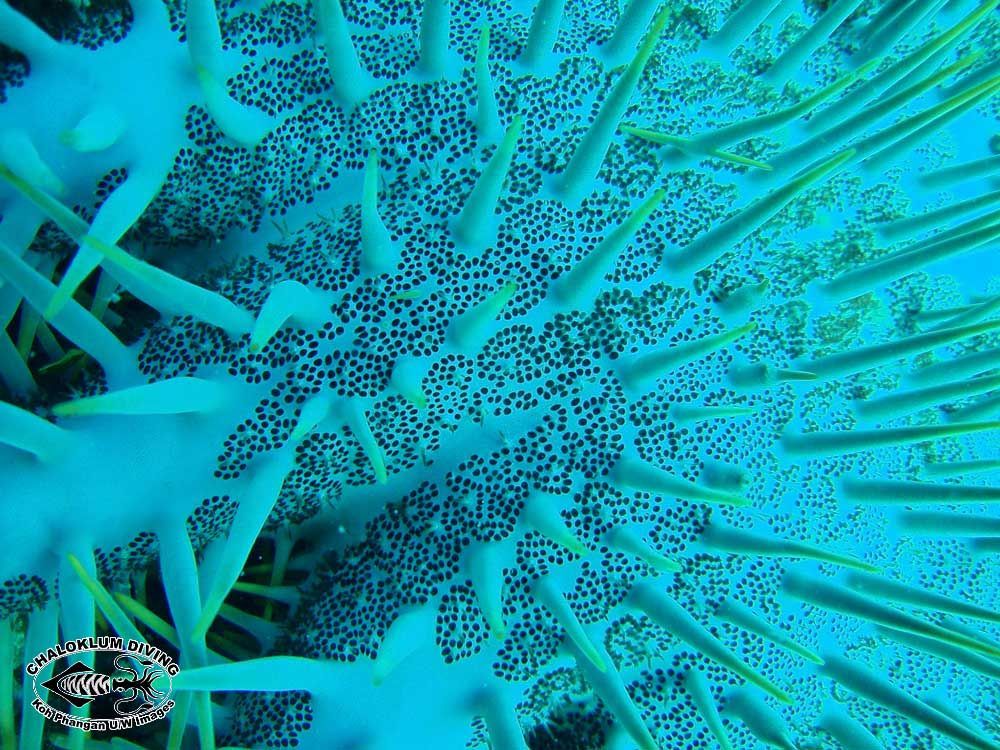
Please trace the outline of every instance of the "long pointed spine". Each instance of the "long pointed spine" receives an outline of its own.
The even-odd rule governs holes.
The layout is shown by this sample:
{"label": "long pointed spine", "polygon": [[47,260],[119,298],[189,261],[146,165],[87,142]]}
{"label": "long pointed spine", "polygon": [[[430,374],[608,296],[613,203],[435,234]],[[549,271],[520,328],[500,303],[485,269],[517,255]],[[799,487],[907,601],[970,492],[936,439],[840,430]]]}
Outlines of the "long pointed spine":
{"label": "long pointed spine", "polygon": [[[128,178],[111,193],[102,205],[86,233],[109,244],[115,244],[138,219],[158,194],[167,178],[171,163],[168,159],[159,158],[130,170]],[[46,318],[51,318],[57,314],[102,260],[102,252],[87,243],[82,244],[60,281],[56,293],[43,313]]]}
{"label": "long pointed spine", "polygon": [[[825,130],[773,158],[772,163],[775,168],[790,169],[797,167],[816,153],[834,149],[894,113],[914,99],[974,62],[976,55],[969,55],[950,66],[914,83],[896,94],[865,109],[844,121]],[[864,158],[906,132],[907,127],[915,128],[947,110],[949,103],[943,103],[930,108],[918,115],[905,119],[901,123],[889,126],[861,142],[865,146],[858,148],[860,158]],[[965,102],[965,97],[952,101],[951,104]],[[817,121],[826,121],[826,109],[823,116]]]}
{"label": "long pointed spine", "polygon": [[478,304],[465,311],[452,320],[449,326],[448,333],[449,338],[459,347],[468,350],[476,350],[485,343],[495,321],[509,300],[513,297],[517,290],[516,284],[509,282],[501,287],[497,292]]}
{"label": "long pointed spine", "polygon": [[605,238],[587,255],[567,272],[557,279],[553,286],[554,293],[557,299],[567,304],[590,304],[593,300],[621,252],[632,240],[636,233],[662,201],[667,193],[662,190],[657,190],[626,218],[624,222],[611,230]]}
{"label": "long pointed spine", "polygon": [[794,71],[798,70],[804,61],[810,57],[827,39],[838,26],[861,4],[861,0],[840,0],[834,4],[796,40],[783,51],[763,75],[764,80],[777,84],[789,79]]}
{"label": "long pointed spine", "polygon": [[586,657],[571,640],[565,647],[570,651],[588,683],[618,723],[641,750],[657,750],[658,746],[626,689],[621,676],[614,668],[613,661],[600,644],[595,644],[602,663],[609,666],[604,670],[598,670],[590,659]]}
{"label": "long pointed spine", "polygon": [[506,627],[503,614],[503,568],[500,562],[500,546],[493,543],[482,543],[470,550],[466,563],[466,571],[472,583],[480,607],[493,636],[501,641],[506,636]]}
{"label": "long pointed spine", "polygon": [[934,0],[930,2],[912,2],[889,22],[885,24],[869,37],[856,54],[859,59],[869,59],[886,54],[901,40],[939,10],[946,0]]}
{"label": "long pointed spine", "polygon": [[0,43],[25,55],[29,60],[33,68],[57,64],[62,56],[60,46],[57,42],[45,33],[26,16],[4,2],[0,7]]}
{"label": "long pointed spine", "polygon": [[479,698],[476,705],[486,724],[489,736],[490,747],[496,750],[528,750],[528,746],[518,721],[517,714],[514,706],[510,704],[507,698],[499,689],[487,688]]}
{"label": "long pointed spine", "polygon": [[72,554],[68,554],[67,559],[71,567],[87,590],[91,593],[97,606],[118,635],[127,639],[143,640],[138,630],[131,622],[115,600],[99,580],[88,571],[87,566]]}
{"label": "long pointed spine", "polygon": [[941,658],[948,662],[962,666],[994,679],[1000,679],[1000,665],[997,661],[936,640],[889,628],[879,628],[879,632],[886,637],[908,646]]}
{"label": "long pointed spine", "polygon": [[717,58],[724,58],[734,51],[760,24],[779,4],[782,0],[748,0],[737,7],[725,22],[703,45],[703,50],[711,56]]}
{"label": "long pointed spine", "polygon": [[930,264],[962,253],[969,252],[1000,237],[1000,226],[995,225],[939,241],[917,250],[890,256],[886,259],[878,260],[844,273],[820,287],[823,294],[831,301],[841,301],[870,291],[874,288],[888,283],[915,272]]}
{"label": "long pointed spine", "polygon": [[633,587],[629,594],[628,601],[673,635],[699,651],[705,656],[737,674],[749,683],[754,685],[782,703],[791,704],[792,700],[788,694],[746,665],[676,602],[649,583],[640,583]]}
{"label": "long pointed spine", "polygon": [[672,10],[667,6],[660,11],[647,33],[634,58],[604,100],[594,120],[579,142],[566,167],[558,178],[557,191],[561,197],[575,201],[589,188],[600,169],[619,123],[626,110],[647,62],[652,54]]}
{"label": "long pointed spine", "polygon": [[818,722],[818,727],[832,736],[842,747],[854,750],[886,750],[885,746],[870,732],[842,709],[829,706]]}
{"label": "long pointed spine", "polygon": [[[51,600],[43,608],[34,610],[27,618],[28,626],[24,641],[24,653],[30,656],[44,651],[58,641],[58,619],[59,607],[57,602]],[[39,684],[37,693],[32,690],[22,690],[21,715],[17,746],[18,750],[41,750],[43,746],[43,733],[46,723],[45,718],[31,706],[36,697],[44,701],[48,697],[49,689]],[[0,20],[2,20],[2,11],[0,11]]]}
{"label": "long pointed spine", "polygon": [[10,393],[23,397],[34,392],[37,386],[33,375],[26,362],[25,357],[4,330],[0,335],[0,380]]}
{"label": "long pointed spine", "polygon": [[478,136],[483,143],[492,143],[500,137],[501,127],[495,93],[489,66],[490,28],[488,24],[482,27],[478,41],[475,62],[476,100],[476,121]]}
{"label": "long pointed spine", "polygon": [[1000,394],[992,394],[968,405],[955,410],[948,415],[948,421],[958,424],[973,422],[994,417],[1000,415]]}
{"label": "long pointed spine", "polygon": [[337,94],[348,107],[352,107],[365,98],[371,89],[370,77],[360,64],[341,5],[339,0],[315,0],[314,5],[327,62]]}
{"label": "long pointed spine", "polygon": [[993,376],[961,381],[923,389],[905,391],[870,400],[856,402],[855,410],[859,416],[868,419],[885,419],[907,414],[932,406],[943,404],[952,400],[981,394],[1000,388],[1000,376]]}
{"label": "long pointed spine", "polygon": [[914,71],[930,58],[951,48],[966,34],[987,17],[997,5],[997,0],[986,0],[982,4],[953,26],[930,40],[902,59],[860,86],[854,91],[828,107],[824,112],[824,118],[818,118],[809,124],[828,131],[849,116],[863,108],[865,104]]}
{"label": "long pointed spine", "polygon": [[846,73],[832,83],[813,94],[788,107],[778,111],[738,121],[726,126],[698,135],[693,139],[695,143],[703,147],[722,146],[727,145],[750,138],[786,124],[810,112],[820,104],[851,85],[869,71],[870,66],[864,66],[859,70]]}
{"label": "long pointed spine", "polygon": [[990,371],[1000,367],[1000,347],[977,351],[973,351],[925,366],[908,374],[907,378],[912,384],[935,385],[957,378],[969,375],[976,375]]}
{"label": "long pointed spine", "polygon": [[450,28],[450,0],[424,0],[420,24],[419,47],[419,64],[422,71],[431,78],[443,78],[446,73]]}
{"label": "long pointed spine", "polygon": [[182,670],[174,679],[174,689],[185,692],[237,692],[252,691],[279,692],[295,690],[307,690],[318,693],[331,677],[329,663],[297,656],[265,656],[254,659]]}
{"label": "long pointed spine", "polygon": [[942,188],[958,182],[992,175],[1000,171],[1000,155],[996,155],[937,169],[920,176],[919,180],[924,186]]}
{"label": "long pointed spine", "polygon": [[968,338],[990,332],[1000,327],[1000,321],[991,321],[967,326],[963,326],[919,334],[878,345],[857,348],[807,361],[798,362],[798,366],[822,378],[833,378],[855,373],[913,355],[918,354]]}
{"label": "long pointed spine", "polygon": [[801,175],[790,180],[745,208],[733,217],[695,239],[678,252],[668,257],[667,266],[673,272],[697,271],[708,266],[784,208],[792,200],[806,190],[837,171],[854,156],[854,150],[847,150],[821,162]]}
{"label": "long pointed spine", "polygon": [[951,596],[947,596],[879,576],[853,573],[847,576],[847,582],[852,588],[867,594],[916,607],[989,622],[1000,625],[1000,612],[976,605]]}
{"label": "long pointed spine", "polygon": [[634,53],[644,30],[648,27],[656,11],[658,4],[658,0],[630,0],[622,12],[611,37],[601,48],[601,52],[610,62],[615,62]]}
{"label": "long pointed spine", "polygon": [[[1000,190],[989,192],[931,211],[903,218],[880,226],[877,230],[880,236],[887,239],[894,240],[909,238],[924,230],[946,226],[948,221],[954,218],[1000,202]],[[1000,160],[998,160],[998,169],[1000,169]]]}
{"label": "long pointed spine", "polygon": [[[957,504],[991,502],[1000,501],[1000,487],[986,486],[972,486],[949,483],[938,484],[903,480],[861,479],[842,475],[837,481],[839,495],[843,500],[860,503],[889,504],[917,504],[926,503]],[[995,423],[995,429],[1000,429],[1000,423]]]}
{"label": "long pointed spine", "polygon": [[547,576],[543,576],[534,583],[532,590],[534,596],[556,620],[567,636],[576,646],[580,653],[600,672],[605,672],[607,668],[606,664],[599,651],[592,642],[565,597]]}
{"label": "long pointed spine", "polygon": [[709,685],[702,672],[693,666],[686,674],[684,678],[684,686],[692,700],[699,713],[720,746],[721,750],[735,750],[727,734]]}
{"label": "long pointed spine", "polygon": [[726,598],[717,608],[715,613],[717,617],[774,643],[782,648],[795,654],[815,664],[822,664],[822,658],[811,650],[799,644],[779,629],[769,623],[740,602],[731,598]]}
{"label": "long pointed spine", "polygon": [[[899,128],[904,134],[899,138],[892,138],[885,146],[873,147],[866,141],[857,143],[859,152],[862,156],[864,169],[870,172],[877,172],[932,138],[933,135],[968,111],[987,102],[1000,91],[1000,76],[995,76],[975,87],[956,95],[940,105],[886,130],[890,131]],[[881,132],[872,141],[878,140],[884,143]]]}
{"label": "long pointed spine", "polygon": [[748,324],[717,334],[703,337],[669,347],[662,351],[639,357],[633,362],[623,366],[622,375],[628,387],[638,390],[645,388],[654,378],[668,376],[671,371],[730,345],[744,336],[754,331],[755,323]]}
{"label": "long pointed spine", "polygon": [[[1000,459],[982,459],[981,460],[950,462],[937,462],[925,464],[921,470],[921,474],[926,477],[941,477],[964,476],[970,474],[1000,470]],[[1000,526],[997,531],[1000,533]]]}
{"label": "long pointed spine", "polygon": [[849,690],[904,717],[923,725],[977,750],[994,750],[995,744],[896,687],[877,674],[840,656],[830,656],[818,671]]}
{"label": "long pointed spine", "polygon": [[781,439],[783,449],[789,456],[814,457],[839,455],[889,446],[901,446],[961,435],[1000,429],[1000,422],[990,422],[924,426],[829,432],[787,433]]}
{"label": "long pointed spine", "polygon": [[521,63],[527,67],[534,67],[538,65],[551,53],[557,37],[562,16],[565,0],[538,0],[529,29],[528,37],[519,59]]}
{"label": "long pointed spine", "polygon": [[226,392],[222,385],[216,382],[192,377],[178,377],[149,384],[65,402],[56,405],[51,409],[55,415],[61,417],[70,417],[113,414],[121,415],[178,414],[215,411],[226,403]]}
{"label": "long pointed spine", "polygon": [[[90,234],[88,225],[67,207],[55,199],[21,180],[0,164],[0,177],[14,187],[40,209],[62,230],[81,245],[97,251],[117,267],[116,273],[129,285],[130,291],[153,307],[185,313],[234,333],[248,332],[252,326],[253,319],[249,312],[237,306],[224,297],[192,284],[133,257],[116,245],[107,243]],[[54,307],[51,300],[48,307]]]}
{"label": "long pointed spine", "polygon": [[669,146],[689,155],[722,160],[736,165],[771,171],[772,167],[766,163],[730,152],[724,151],[712,145],[714,140],[712,132],[700,138],[681,137],[626,125],[620,127],[620,131],[659,145]]}
{"label": "long pointed spine", "polygon": [[729,492],[721,492],[700,486],[637,459],[624,457],[617,464],[613,473],[614,479],[620,486],[670,497],[677,497],[698,503],[717,503],[731,505],[743,505],[747,502],[742,498]]}
{"label": "long pointed spine", "polygon": [[9,445],[32,454],[45,462],[57,462],[67,453],[74,441],[71,433],[33,413],[4,402],[0,402],[0,444]]}
{"label": "long pointed spine", "polygon": [[795,557],[820,561],[864,571],[876,571],[876,567],[856,558],[827,550],[812,544],[786,539],[772,535],[756,534],[742,529],[710,523],[702,533],[702,540],[709,548],[734,553],[749,554],[760,557]]}
{"label": "long pointed spine", "polygon": [[731,405],[703,406],[684,404],[678,404],[670,407],[670,415],[679,422],[688,422],[692,423],[720,419],[739,418],[756,414],[757,408]]}
{"label": "long pointed spine", "polygon": [[572,553],[581,555],[586,553],[586,547],[572,532],[559,512],[556,497],[538,493],[530,496],[525,503],[519,518],[529,527],[533,529],[554,543],[564,547]]}
{"label": "long pointed spine", "polygon": [[301,440],[329,415],[332,405],[330,397],[321,393],[310,398],[303,403],[296,425],[293,429],[290,438],[293,441]]}
{"label": "long pointed spine", "polygon": [[398,357],[394,364],[390,379],[390,385],[401,395],[418,409],[426,408],[428,402],[423,390],[422,383],[427,374],[429,364],[426,360],[422,360],[408,355]]}
{"label": "long pointed spine", "polygon": [[819,575],[809,575],[796,571],[787,571],[781,585],[785,592],[800,600],[827,610],[844,614],[877,624],[932,638],[968,650],[993,656],[1000,655],[1000,650],[981,640],[957,633],[908,614],[837,584]]}
{"label": "long pointed spine", "polygon": [[353,399],[343,406],[343,416],[348,426],[355,438],[359,443],[369,461],[376,480],[380,484],[386,484],[388,480],[388,475],[383,452],[372,431],[365,415],[363,405],[358,401]]}
{"label": "long pointed spine", "polygon": [[481,251],[483,243],[488,242],[493,232],[494,217],[498,200],[511,165],[524,120],[518,116],[513,119],[496,151],[487,163],[457,218],[454,224],[456,238],[475,252]]}
{"label": "long pointed spine", "polygon": [[202,640],[216,616],[225,598],[237,580],[255,542],[268,518],[281,490],[288,469],[286,456],[274,458],[267,464],[258,468],[240,499],[240,505],[235,516],[211,585],[205,596],[198,618],[191,631],[191,640]]}
{"label": "long pointed spine", "polygon": [[369,151],[365,168],[361,209],[361,267],[363,272],[369,275],[376,275],[393,271],[399,261],[400,255],[378,211],[378,187],[379,183],[377,150],[373,146]]}
{"label": "long pointed spine", "polygon": [[630,528],[622,526],[616,526],[605,535],[605,542],[611,547],[627,554],[632,555],[646,563],[659,572],[669,574],[683,571],[683,566],[671,559],[659,553]]}
{"label": "long pointed spine", "polygon": [[299,322],[305,324],[321,324],[328,313],[328,308],[321,297],[298,281],[287,279],[272,286],[252,328],[248,347],[250,352],[255,353],[261,351],[275,334],[288,322]]}
{"label": "long pointed spine", "polygon": [[1000,295],[992,299],[988,299],[978,304],[971,306],[954,317],[947,320],[931,329],[933,330],[940,330],[945,328],[956,327],[976,323],[989,317],[1000,310]]}
{"label": "long pointed spine", "polygon": [[757,695],[745,690],[736,690],[728,695],[725,707],[726,713],[737,716],[756,738],[765,745],[786,750],[797,750],[780,715],[773,710]]}

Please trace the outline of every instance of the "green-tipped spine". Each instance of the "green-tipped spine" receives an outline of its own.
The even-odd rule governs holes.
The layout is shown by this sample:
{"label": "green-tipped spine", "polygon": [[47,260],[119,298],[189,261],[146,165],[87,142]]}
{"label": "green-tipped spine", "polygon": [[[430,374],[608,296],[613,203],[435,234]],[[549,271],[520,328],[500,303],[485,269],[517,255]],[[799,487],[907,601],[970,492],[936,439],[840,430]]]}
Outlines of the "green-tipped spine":
{"label": "green-tipped spine", "polygon": [[[866,480],[844,475],[837,480],[839,495],[843,500],[858,503],[897,504],[918,505],[923,503],[938,504],[975,504],[1000,501],[1000,487],[990,486],[973,486],[949,483],[939,484],[905,480],[877,479]],[[1000,429],[1000,423],[996,423],[995,429]]]}
{"label": "green-tipped spine", "polygon": [[[835,583],[817,574],[807,575],[798,571],[787,571],[784,577],[782,585],[784,591],[795,598],[821,608],[858,618],[873,623],[936,639],[975,652],[998,656],[1000,650],[982,640],[956,633],[877,601]],[[826,655],[823,660],[828,662]]]}
{"label": "green-tipped spine", "polygon": [[667,267],[674,272],[687,272],[701,270],[715,261],[724,253],[732,249],[736,244],[761,226],[781,210],[792,200],[803,192],[836,172],[854,156],[854,150],[847,150],[825,160],[749,205],[733,217],[692,241],[679,252],[667,257]]}
{"label": "green-tipped spine", "polygon": [[880,576],[857,573],[849,573],[846,580],[849,586],[862,593],[914,607],[939,613],[943,612],[1000,625],[1000,612],[965,601],[955,596],[948,596]]}
{"label": "green-tipped spine", "polygon": [[567,272],[557,279],[553,286],[555,297],[561,302],[572,305],[591,304],[621,252],[633,239],[640,228],[662,201],[667,193],[663,190],[657,190],[629,215],[624,222],[611,230],[605,238],[587,255],[577,263]]}
{"label": "green-tipped spine", "polygon": [[662,351],[639,357],[632,362],[623,365],[622,373],[623,379],[628,387],[637,391],[647,388],[655,378],[668,376],[671,371],[724,348],[755,330],[755,323],[749,323],[733,329],[672,346]]}
{"label": "green-tipped spine", "polygon": [[498,201],[514,155],[523,124],[523,118],[517,115],[505,132],[502,142],[485,166],[473,189],[467,198],[454,224],[455,237],[473,252],[482,252],[484,244],[491,240],[494,229],[495,215]]}
{"label": "green-tipped spine", "polygon": [[663,29],[672,12],[668,5],[660,11],[647,33],[635,56],[603,102],[594,120],[579,142],[566,167],[558,178],[556,189],[560,196],[571,201],[577,201],[593,183],[603,162],[619,124],[636,89],[645,66],[653,52]]}
{"label": "green-tipped spine", "polygon": [[1000,388],[1000,375],[972,379],[921,389],[908,390],[871,400],[855,402],[855,410],[859,416],[868,419],[887,419],[915,412],[928,407],[944,404],[953,400],[984,393]]}
{"label": "green-tipped spine", "polygon": [[52,407],[53,414],[59,417],[72,417],[102,415],[137,415],[194,413],[215,411],[226,403],[226,390],[222,385],[214,381],[191,377],[177,377],[149,384],[63,402]]}
{"label": "green-tipped spine", "polygon": [[517,290],[517,285],[511,281],[501,287],[497,292],[478,304],[460,314],[452,320],[448,330],[448,337],[459,347],[466,350],[478,350],[486,341],[494,326],[495,321],[509,300],[513,297]]}
{"label": "green-tipped spine", "polygon": [[476,122],[479,139],[485,143],[492,143],[499,139],[501,134],[501,126],[493,83],[489,66],[490,26],[485,24],[481,30],[478,42],[475,63],[475,75],[477,96],[476,103]]}
{"label": "green-tipped spine", "polygon": [[725,707],[726,713],[738,717],[747,728],[763,745],[790,750],[795,750],[796,746],[790,736],[787,727],[779,714],[772,709],[758,696],[744,689],[739,689],[728,694]]}
{"label": "green-tipped spine", "polygon": [[781,439],[782,448],[789,456],[804,457],[816,457],[840,455],[890,446],[901,446],[963,435],[1000,429],[1000,422],[989,422],[940,425],[928,425],[870,430],[799,433],[786,433]]}
{"label": "green-tipped spine", "polygon": [[971,325],[945,329],[915,335],[882,344],[861,347],[799,363],[799,366],[823,379],[834,378],[859,372],[913,355],[918,354],[968,338],[990,332],[1000,327],[1000,321],[990,321]]}
{"label": "green-tipped spine", "polygon": [[779,55],[764,74],[764,79],[774,84],[783,83],[790,78],[813,53],[824,44],[835,29],[861,4],[861,0],[839,0],[827,9],[825,13]]}
{"label": "green-tipped spine", "polygon": [[376,480],[380,484],[386,484],[388,480],[388,475],[383,452],[376,439],[370,427],[362,403],[355,399],[351,399],[342,407],[343,417],[349,429],[361,446],[370,464]]}
{"label": "green-tipped spine", "polygon": [[727,734],[709,685],[702,672],[693,666],[684,676],[684,686],[699,713],[722,750],[734,750],[732,743]]}
{"label": "green-tipped spine", "polygon": [[317,23],[322,35],[323,45],[327,62],[337,95],[347,107],[353,107],[367,96],[372,88],[370,77],[360,64],[341,5],[340,0],[314,0]]}
{"label": "green-tipped spine", "polygon": [[321,325],[330,311],[319,296],[298,281],[286,279],[272,286],[251,331],[248,348],[251,353],[260,352],[280,329],[290,322]]}
{"label": "green-tipped spine", "polygon": [[447,72],[447,58],[449,41],[451,13],[450,0],[425,0],[421,16],[419,42],[419,65],[422,72],[429,77],[435,79],[444,77]]}
{"label": "green-tipped spine", "polygon": [[376,275],[393,271],[399,262],[400,254],[393,242],[390,234],[380,216],[378,209],[378,192],[379,182],[377,149],[372,147],[367,155],[363,184],[361,212],[361,268],[366,275]]}
{"label": "green-tipped spine", "polygon": [[0,402],[0,444],[5,444],[34,455],[43,462],[57,462],[67,454],[74,441],[72,434],[60,427],[24,409],[4,402]]}
{"label": "green-tipped spine", "polygon": [[772,642],[784,649],[801,657],[815,664],[823,664],[822,658],[813,651],[799,644],[778,628],[772,625],[762,617],[740,602],[732,598],[726,598],[716,609],[715,613],[718,618],[723,620]]}
{"label": "green-tipped spine", "polygon": [[621,14],[610,39],[601,47],[600,51],[607,59],[613,63],[625,57],[631,56],[635,51],[643,32],[649,25],[658,7],[659,0],[630,0],[625,7]]}
{"label": "green-tipped spine", "polygon": [[557,621],[567,636],[590,663],[600,672],[606,672],[607,666],[600,652],[591,641],[585,630],[563,594],[556,587],[546,575],[537,580],[533,586],[532,591],[535,597]]}
{"label": "green-tipped spine", "polygon": [[826,658],[826,662],[819,670],[821,674],[830,678],[850,691],[910,720],[947,736],[965,746],[979,750],[995,750],[996,744],[896,687],[874,672],[839,656],[834,655]]}
{"label": "green-tipped spine", "polygon": [[812,544],[787,539],[770,534],[757,534],[749,531],[721,525],[713,522],[706,527],[702,534],[702,542],[710,548],[727,552],[752,555],[758,557],[790,557],[814,560],[870,572],[878,570],[876,567],[854,557],[830,551]]}
{"label": "green-tipped spine", "polygon": [[714,503],[739,506],[747,504],[745,499],[732,493],[718,491],[697,485],[638,459],[623,456],[616,466],[613,473],[614,481],[621,487],[662,495],[666,497],[676,497],[698,503]]}
{"label": "green-tipped spine", "polygon": [[538,0],[529,29],[527,40],[519,58],[520,62],[527,67],[535,67],[544,61],[552,52],[559,31],[565,0]]}
{"label": "green-tipped spine", "polygon": [[782,703],[792,704],[791,696],[745,664],[677,603],[650,583],[639,583],[631,589],[627,601],[634,607],[644,613],[665,630],[694,648],[703,655],[735,673]]}

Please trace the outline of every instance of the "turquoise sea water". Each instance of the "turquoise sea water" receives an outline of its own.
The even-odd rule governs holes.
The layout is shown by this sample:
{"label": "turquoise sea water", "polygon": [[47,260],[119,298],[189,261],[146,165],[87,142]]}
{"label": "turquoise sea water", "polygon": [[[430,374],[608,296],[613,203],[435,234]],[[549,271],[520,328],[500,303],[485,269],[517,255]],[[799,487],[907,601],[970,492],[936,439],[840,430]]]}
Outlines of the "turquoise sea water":
{"label": "turquoise sea water", "polygon": [[995,2],[896,0],[662,2],[409,0],[0,0],[0,612],[0,748],[41,748],[632,749],[932,750],[1000,747],[1000,515],[1000,372],[1000,128],[998,122],[1000,19]]}

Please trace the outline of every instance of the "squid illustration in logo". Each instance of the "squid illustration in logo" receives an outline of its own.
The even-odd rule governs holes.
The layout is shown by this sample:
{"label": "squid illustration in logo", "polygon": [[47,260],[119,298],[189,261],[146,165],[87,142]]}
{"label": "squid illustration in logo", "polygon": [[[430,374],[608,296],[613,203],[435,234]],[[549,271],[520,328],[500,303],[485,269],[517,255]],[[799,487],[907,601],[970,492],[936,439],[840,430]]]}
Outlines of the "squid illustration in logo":
{"label": "squid illustration in logo", "polygon": [[[117,670],[130,676],[125,677],[103,674],[79,661],[41,684],[74,706],[81,707],[100,697],[113,694],[122,694],[114,702],[114,711],[121,717],[146,711],[154,707],[154,703],[166,695],[153,687],[153,682],[167,673],[152,661],[139,659],[120,653],[113,661]],[[135,660],[142,668],[142,674],[128,664],[130,660]],[[127,709],[125,705],[141,699],[140,705],[132,710]]]}

